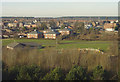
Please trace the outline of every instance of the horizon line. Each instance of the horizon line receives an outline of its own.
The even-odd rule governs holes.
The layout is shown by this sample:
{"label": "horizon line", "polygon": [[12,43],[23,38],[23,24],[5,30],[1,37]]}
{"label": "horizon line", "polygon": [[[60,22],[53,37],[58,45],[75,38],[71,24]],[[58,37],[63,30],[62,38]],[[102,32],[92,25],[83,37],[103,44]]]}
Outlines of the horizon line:
{"label": "horizon line", "polygon": [[72,16],[0,16],[1,17],[36,17],[34,18],[40,17],[49,18],[53,18],[66,17],[120,17],[118,16],[113,16],[115,15],[111,16],[113,15],[109,16],[104,16],[106,15],[100,16],[86,16],[88,15],[82,16],[74,16],[70,15]]}

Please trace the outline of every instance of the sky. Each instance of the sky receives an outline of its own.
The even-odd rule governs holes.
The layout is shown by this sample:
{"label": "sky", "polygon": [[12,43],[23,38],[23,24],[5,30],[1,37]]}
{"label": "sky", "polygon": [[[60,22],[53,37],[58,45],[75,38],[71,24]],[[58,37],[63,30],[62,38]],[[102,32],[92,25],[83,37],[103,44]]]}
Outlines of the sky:
{"label": "sky", "polygon": [[2,11],[2,13],[0,13],[1,16],[27,16],[44,17],[52,17],[69,16],[117,16],[118,14],[118,1],[120,0],[91,0],[87,1],[89,0],[84,0],[84,3],[83,0],[73,0],[75,1],[71,0],[43,0],[45,1],[41,0],[28,0],[30,1],[26,0],[2,0],[2,4],[1,2],[0,4]]}
{"label": "sky", "polygon": [[119,0],[0,0],[3,2],[119,2]]}

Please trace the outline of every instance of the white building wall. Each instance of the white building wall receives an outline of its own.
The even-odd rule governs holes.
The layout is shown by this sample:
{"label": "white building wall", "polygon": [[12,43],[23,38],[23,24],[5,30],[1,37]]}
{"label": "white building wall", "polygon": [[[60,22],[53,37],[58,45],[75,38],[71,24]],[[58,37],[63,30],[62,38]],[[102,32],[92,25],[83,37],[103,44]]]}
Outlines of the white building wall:
{"label": "white building wall", "polygon": [[112,28],[108,28],[104,30],[108,31],[114,31],[114,29]]}

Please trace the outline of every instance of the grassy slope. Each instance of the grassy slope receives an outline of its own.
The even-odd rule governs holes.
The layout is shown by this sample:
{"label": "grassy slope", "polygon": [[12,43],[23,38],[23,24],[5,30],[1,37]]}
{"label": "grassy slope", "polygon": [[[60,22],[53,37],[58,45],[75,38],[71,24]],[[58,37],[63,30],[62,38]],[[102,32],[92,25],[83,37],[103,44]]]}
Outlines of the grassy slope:
{"label": "grassy slope", "polygon": [[[94,48],[99,49],[97,48],[104,50],[105,52],[110,44],[110,42],[108,41],[79,41],[75,40],[67,41],[69,40],[64,40],[59,42],[62,44],[58,44],[57,48],[71,48],[69,49],[76,48]],[[14,40],[17,42],[34,42],[47,46],[56,46],[56,40],[51,40],[37,39],[18,39]],[[13,39],[6,39],[2,40],[2,45],[4,46],[12,42],[14,42],[14,41]]]}

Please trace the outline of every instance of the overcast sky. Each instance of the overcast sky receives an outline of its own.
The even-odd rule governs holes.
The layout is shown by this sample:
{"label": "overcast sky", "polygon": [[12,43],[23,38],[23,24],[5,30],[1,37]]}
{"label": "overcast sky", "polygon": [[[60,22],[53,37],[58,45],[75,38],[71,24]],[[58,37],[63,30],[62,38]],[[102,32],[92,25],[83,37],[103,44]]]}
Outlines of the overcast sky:
{"label": "overcast sky", "polygon": [[74,3],[73,0],[68,0],[70,1],[66,0],[66,3],[65,1],[64,3],[65,0],[59,1],[61,0],[49,0],[49,3],[48,0],[44,0],[44,3],[43,1],[42,3],[43,0],[29,0],[29,3],[28,0],[2,0],[2,16],[33,16],[44,17],[42,16],[47,17],[45,16],[50,17],[67,16],[117,16],[118,14],[118,0],[105,0],[105,2],[102,0],[89,0],[89,3],[88,0],[84,0],[84,3],[83,0],[74,0]]}
{"label": "overcast sky", "polygon": [[120,0],[0,0],[3,2],[119,2]]}

